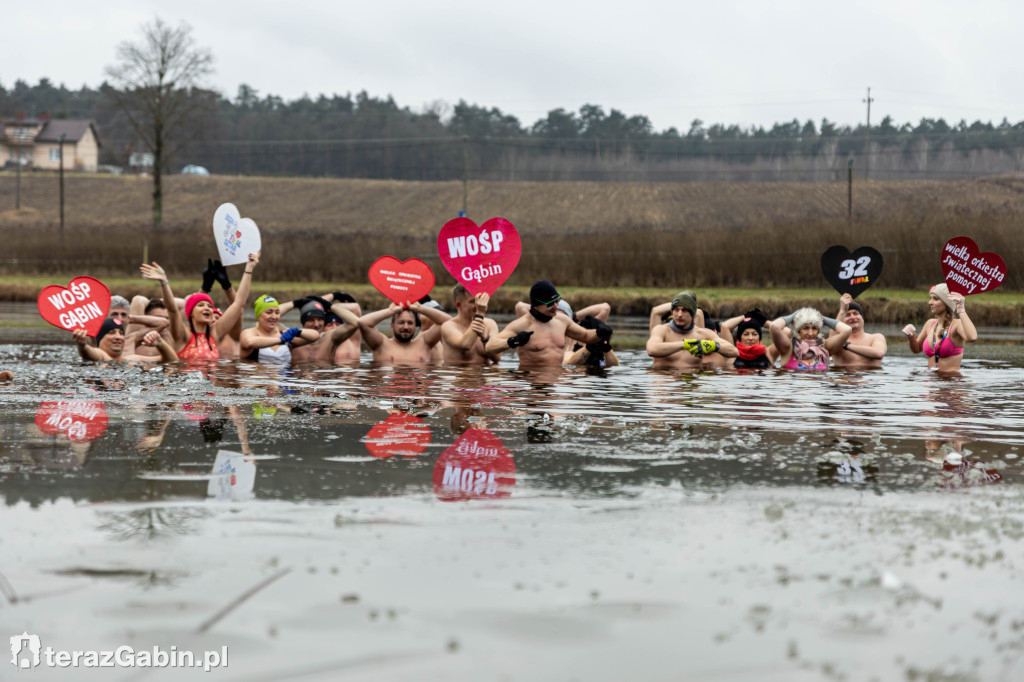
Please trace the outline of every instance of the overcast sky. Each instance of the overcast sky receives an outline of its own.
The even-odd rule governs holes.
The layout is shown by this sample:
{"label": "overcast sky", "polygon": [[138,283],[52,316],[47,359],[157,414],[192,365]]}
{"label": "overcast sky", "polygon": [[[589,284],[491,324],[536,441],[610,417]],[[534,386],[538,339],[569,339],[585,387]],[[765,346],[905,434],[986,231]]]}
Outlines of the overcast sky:
{"label": "overcast sky", "polygon": [[367,92],[375,96],[392,95],[399,104],[419,111],[433,102],[467,102],[499,108],[529,125],[557,106],[576,111],[586,102],[650,117],[657,130],[674,126],[685,132],[693,119],[750,126],[797,118],[855,124],[864,121],[866,88],[872,87],[872,122],[891,114],[899,123],[927,118],[1024,121],[1018,47],[1024,11],[1021,3],[883,0],[839,3],[795,0],[575,2],[525,0],[503,3],[449,1],[306,2],[154,0],[50,0],[44,4],[8,3],[2,13],[5,29],[0,40],[0,84],[9,89],[18,78],[34,84],[43,76],[72,88],[102,83],[105,66],[114,63],[116,43],[137,38],[139,25],[158,15],[170,24],[189,23],[197,43],[213,51],[216,71],[207,84],[233,99],[240,83],[289,100],[304,95]]}

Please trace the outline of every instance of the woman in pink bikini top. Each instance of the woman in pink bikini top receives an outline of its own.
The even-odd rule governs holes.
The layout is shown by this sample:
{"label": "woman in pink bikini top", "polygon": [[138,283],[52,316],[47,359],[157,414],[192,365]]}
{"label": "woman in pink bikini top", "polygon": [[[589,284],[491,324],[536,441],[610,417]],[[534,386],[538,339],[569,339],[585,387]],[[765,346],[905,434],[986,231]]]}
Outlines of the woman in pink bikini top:
{"label": "woman in pink bikini top", "polygon": [[[790,315],[773,321],[769,328],[774,346],[778,349],[778,353],[783,369],[810,371],[824,371],[828,369],[831,355],[843,348],[852,332],[852,328],[842,322],[824,317],[814,308],[803,308]],[[825,340],[820,333],[827,327],[837,332]]]}
{"label": "woman in pink bikini top", "polygon": [[963,295],[949,291],[948,286],[944,283],[931,287],[928,306],[934,318],[926,322],[919,335],[914,324],[907,324],[902,331],[907,338],[912,353],[919,353],[923,351],[928,358],[929,369],[945,372],[957,372],[960,368],[964,346],[977,340],[977,332],[965,309],[965,301]]}
{"label": "woman in pink bikini top", "polygon": [[145,278],[159,281],[162,287],[163,299],[169,313],[171,334],[174,348],[182,362],[215,362],[220,356],[217,342],[230,332],[235,323],[239,321],[250,290],[253,271],[259,261],[259,254],[250,254],[234,300],[218,319],[214,319],[214,303],[206,293],[191,294],[185,301],[184,319],[179,311],[164,270],[156,263],[140,265],[140,270]]}

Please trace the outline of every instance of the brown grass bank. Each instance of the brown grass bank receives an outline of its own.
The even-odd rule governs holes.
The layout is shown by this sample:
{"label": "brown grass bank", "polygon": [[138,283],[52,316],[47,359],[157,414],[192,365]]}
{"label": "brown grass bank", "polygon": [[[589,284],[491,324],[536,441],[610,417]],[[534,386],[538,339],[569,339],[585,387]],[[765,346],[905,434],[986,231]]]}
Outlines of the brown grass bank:
{"label": "brown grass bank", "polygon": [[[524,286],[541,277],[560,284],[596,287],[758,287],[767,292],[778,287],[821,287],[819,256],[829,245],[874,246],[886,259],[881,286],[915,289],[942,279],[938,252],[945,240],[963,233],[1006,260],[1009,272],[1003,290],[1024,290],[1024,242],[1020,238],[1024,209],[1024,177],[1012,176],[948,182],[858,183],[855,187],[855,221],[846,221],[846,186],[840,183],[634,184],[570,183],[470,183],[469,213],[479,221],[499,214],[516,224],[523,238],[523,258],[509,284]],[[149,230],[149,185],[148,179],[75,175],[67,179],[67,230],[60,232],[55,176],[32,174],[22,178],[22,211],[14,212],[14,176],[0,174],[0,274],[125,275],[137,268],[145,240],[149,254],[177,278],[195,276],[215,250],[210,223],[216,205],[229,200],[260,225],[265,248],[261,274],[266,280],[365,281],[367,266],[380,255],[417,256],[432,262],[440,285],[452,283],[436,259],[436,233],[462,202],[460,184],[321,179],[169,177],[166,189],[165,226],[158,234]]]}

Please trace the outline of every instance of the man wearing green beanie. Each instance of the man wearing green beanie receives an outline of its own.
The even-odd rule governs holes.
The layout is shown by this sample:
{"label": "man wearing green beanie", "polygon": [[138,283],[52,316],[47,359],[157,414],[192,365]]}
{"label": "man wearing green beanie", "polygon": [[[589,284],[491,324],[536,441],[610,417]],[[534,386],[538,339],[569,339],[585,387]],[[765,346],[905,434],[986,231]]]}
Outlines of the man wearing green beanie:
{"label": "man wearing green beanie", "polygon": [[654,326],[646,346],[648,355],[654,358],[653,368],[678,369],[696,371],[711,359],[705,357],[714,354],[724,357],[737,357],[738,353],[734,345],[711,330],[695,324],[695,317],[697,313],[697,297],[693,292],[684,290],[674,296],[671,303],[671,318],[667,323]]}

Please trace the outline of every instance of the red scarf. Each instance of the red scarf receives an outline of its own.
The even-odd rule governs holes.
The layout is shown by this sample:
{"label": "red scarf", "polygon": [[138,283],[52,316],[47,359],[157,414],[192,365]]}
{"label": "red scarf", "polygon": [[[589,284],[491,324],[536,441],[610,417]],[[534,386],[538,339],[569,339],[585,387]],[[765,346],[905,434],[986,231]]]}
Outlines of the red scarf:
{"label": "red scarf", "polygon": [[756,360],[765,355],[767,350],[766,346],[760,343],[754,344],[749,346],[739,342],[735,344],[740,358],[749,361]]}

